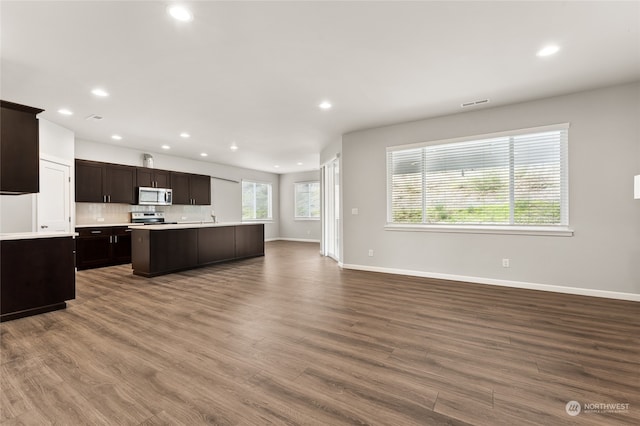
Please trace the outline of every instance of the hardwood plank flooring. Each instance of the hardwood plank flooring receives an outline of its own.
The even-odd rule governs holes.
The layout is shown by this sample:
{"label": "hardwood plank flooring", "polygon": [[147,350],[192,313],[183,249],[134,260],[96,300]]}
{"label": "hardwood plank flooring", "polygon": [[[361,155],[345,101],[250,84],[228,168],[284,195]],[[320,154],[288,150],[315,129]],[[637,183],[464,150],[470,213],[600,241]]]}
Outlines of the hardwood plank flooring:
{"label": "hardwood plank flooring", "polygon": [[[335,261],[319,256],[316,243],[273,242],[266,244],[266,256],[148,279],[132,275],[130,264],[77,272],[77,298],[64,310],[0,324],[0,425],[94,425],[264,425],[330,425],[353,424],[390,425],[640,425],[640,303],[338,269]],[[618,412],[583,412],[574,417],[567,414],[564,406],[572,399],[583,404],[630,404]]]}

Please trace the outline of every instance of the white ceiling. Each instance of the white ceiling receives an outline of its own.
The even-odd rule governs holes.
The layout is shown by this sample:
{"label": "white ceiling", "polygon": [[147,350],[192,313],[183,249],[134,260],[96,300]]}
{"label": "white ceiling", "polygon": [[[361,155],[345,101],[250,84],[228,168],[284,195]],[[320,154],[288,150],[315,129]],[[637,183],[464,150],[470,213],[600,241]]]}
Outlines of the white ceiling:
{"label": "white ceiling", "polygon": [[[640,2],[263,2],[187,2],[195,17],[191,23],[176,22],[166,14],[167,1],[58,2],[1,1],[1,98],[45,109],[42,117],[75,131],[78,138],[201,160],[199,152],[208,152],[207,161],[281,173],[318,168],[321,149],[344,133],[365,128],[458,112],[461,103],[486,98],[492,101],[485,108],[640,79]],[[562,50],[554,57],[538,58],[535,52],[549,42],[558,44]],[[101,86],[111,94],[108,98],[97,98],[89,91]],[[317,107],[322,100],[332,101],[334,108],[323,112]],[[75,113],[68,118],[56,112],[63,107]],[[85,120],[91,113],[105,117],[99,122]],[[187,140],[177,136],[185,130],[193,136]],[[112,133],[124,136],[122,141],[111,140]],[[234,153],[228,147],[234,142],[241,148]],[[160,148],[164,143],[172,146],[168,152]]]}

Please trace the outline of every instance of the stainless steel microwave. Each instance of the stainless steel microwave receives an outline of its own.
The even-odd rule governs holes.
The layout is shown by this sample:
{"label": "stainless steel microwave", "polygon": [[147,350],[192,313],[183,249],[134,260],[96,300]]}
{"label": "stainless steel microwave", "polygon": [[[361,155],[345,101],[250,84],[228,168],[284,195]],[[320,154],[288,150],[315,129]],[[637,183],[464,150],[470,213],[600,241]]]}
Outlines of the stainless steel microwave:
{"label": "stainless steel microwave", "polygon": [[138,205],[172,205],[172,189],[162,188],[140,187],[138,189]]}

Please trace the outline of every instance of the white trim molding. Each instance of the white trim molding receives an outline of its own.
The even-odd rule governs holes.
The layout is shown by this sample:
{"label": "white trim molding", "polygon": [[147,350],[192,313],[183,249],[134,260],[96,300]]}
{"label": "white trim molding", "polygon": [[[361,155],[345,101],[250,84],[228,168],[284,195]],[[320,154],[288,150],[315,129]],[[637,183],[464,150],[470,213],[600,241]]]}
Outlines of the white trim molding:
{"label": "white trim molding", "polygon": [[282,241],[301,242],[316,243],[320,244],[320,240],[314,239],[306,239],[294,238],[279,237],[275,238],[265,239],[265,242],[276,241]]}
{"label": "white trim molding", "polygon": [[534,283],[487,278],[428,272],[362,265],[350,264],[338,264],[341,268],[345,269],[384,273],[397,275],[412,276],[424,278],[431,278],[488,285],[552,292],[604,298],[632,301],[640,302],[640,294],[617,292],[602,290]]}

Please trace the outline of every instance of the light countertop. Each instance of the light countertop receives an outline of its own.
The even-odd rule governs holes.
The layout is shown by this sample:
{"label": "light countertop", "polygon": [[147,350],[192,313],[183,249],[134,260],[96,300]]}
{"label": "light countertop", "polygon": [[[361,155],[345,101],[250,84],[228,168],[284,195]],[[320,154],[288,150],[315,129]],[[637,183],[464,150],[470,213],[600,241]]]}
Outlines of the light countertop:
{"label": "light countertop", "polygon": [[[146,225],[140,229],[149,230],[161,230],[184,229],[202,228],[215,227],[235,226],[246,225],[251,225],[256,223],[236,222],[225,222],[221,223],[205,222],[191,222],[187,223],[170,224],[158,225]],[[134,228],[138,228],[137,226],[133,226]]]}
{"label": "light countertop", "polygon": [[66,237],[76,237],[78,234],[74,232],[25,232],[21,233],[8,233],[0,234],[0,241],[14,240],[35,239],[45,238]]}

